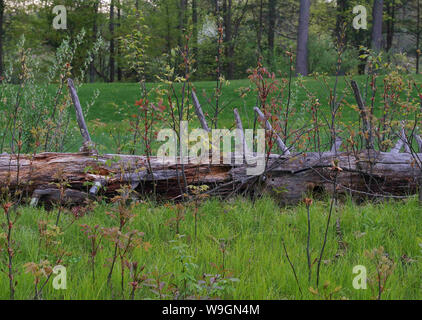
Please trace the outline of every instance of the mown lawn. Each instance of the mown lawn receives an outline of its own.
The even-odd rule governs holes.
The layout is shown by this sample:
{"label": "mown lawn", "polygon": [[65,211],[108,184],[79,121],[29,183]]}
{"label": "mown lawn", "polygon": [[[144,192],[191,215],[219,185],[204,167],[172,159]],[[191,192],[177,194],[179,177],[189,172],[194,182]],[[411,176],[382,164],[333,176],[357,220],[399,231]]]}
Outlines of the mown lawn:
{"label": "mown lawn", "polygon": [[[212,297],[226,299],[325,299],[329,298],[336,299],[371,299],[377,297],[376,266],[375,258],[371,260],[364,252],[383,246],[385,250],[385,258],[395,266],[385,285],[381,299],[422,299],[421,275],[422,269],[421,249],[422,241],[422,214],[416,199],[399,202],[357,205],[347,200],[339,205],[333,214],[320,272],[319,294],[312,293],[316,287],[316,262],[312,267],[312,277],[309,283],[306,249],[307,229],[307,212],[304,204],[293,208],[280,208],[272,199],[264,198],[253,202],[243,199],[224,201],[209,199],[198,208],[197,234],[195,238],[194,206],[187,207],[177,236],[175,226],[176,210],[169,206],[155,206],[151,204],[139,204],[131,211],[136,215],[126,230],[135,229],[144,232],[143,244],[126,257],[130,261],[135,261],[144,266],[145,284],[149,283],[149,279],[159,279],[162,284],[162,298]],[[129,298],[131,286],[129,272],[126,268],[122,294],[121,285],[120,262],[116,263],[112,281],[112,290],[107,284],[107,276],[114,247],[112,241],[104,240],[95,261],[95,279],[93,283],[89,253],[90,242],[81,230],[81,224],[103,227],[117,226],[117,222],[105,213],[115,211],[111,205],[98,205],[95,209],[73,223],[71,214],[63,215],[59,224],[64,230],[64,235],[50,237],[50,241],[58,241],[58,247],[70,253],[61,263],[67,268],[67,290],[54,290],[51,279],[43,291],[43,299],[113,299]],[[34,295],[34,277],[25,272],[24,263],[48,260],[54,265],[55,245],[45,246],[39,235],[38,226],[39,221],[46,221],[53,226],[58,212],[19,207],[21,215],[12,234],[18,248],[14,258],[14,266],[16,270],[16,299],[32,299]],[[321,249],[330,201],[316,201],[311,207],[311,234],[310,249],[312,262],[318,257]],[[369,285],[366,291],[353,289],[353,268],[359,264],[367,268]],[[220,283],[215,291],[207,291],[201,281],[204,274],[215,275],[224,273],[224,278],[234,278]],[[153,287],[145,285],[137,289],[135,299],[159,299],[159,294]],[[6,274],[0,273],[0,298],[9,299],[8,280]],[[282,243],[283,239],[290,259],[295,268],[302,292],[300,292],[285,254]],[[340,232],[346,245],[344,251],[338,242]],[[335,226],[338,218],[340,227]],[[41,283],[46,279],[41,275]]]}
{"label": "mown lawn", "polygon": [[[119,148],[124,151],[125,143],[131,140],[129,121],[136,112],[135,102],[141,98],[141,91],[138,83],[94,83],[96,84],[83,84],[79,91],[80,99],[83,105],[89,103],[94,92],[98,89],[99,95],[95,103],[89,110],[87,118],[89,130],[94,141],[98,144],[98,148],[103,152],[115,152]],[[247,79],[234,80],[223,86],[220,99],[223,109],[219,118],[219,128],[234,128],[235,124],[233,113],[233,108],[238,108],[245,129],[254,127],[254,114],[253,109],[257,104],[257,96],[254,85]],[[290,124],[291,129],[299,128],[307,123],[311,117],[309,110],[304,105],[309,105],[306,91],[298,85],[298,80],[293,79],[292,85],[290,109],[295,111]],[[337,115],[338,120],[352,124],[359,122],[359,114],[350,106],[357,105],[348,83],[351,79],[347,77],[339,77],[337,87],[338,99],[344,99],[344,103]],[[327,84],[323,82],[321,77],[316,79],[310,77],[302,80],[304,85],[310,93],[319,99],[321,106],[320,116],[323,120],[323,113],[330,120],[328,101],[330,94],[330,88],[334,89],[335,77],[327,77]],[[213,97],[215,90],[215,81],[193,83],[205,113],[212,113],[212,106],[215,102]],[[363,97],[369,105],[371,95],[366,76],[353,76],[360,86]],[[377,81],[377,89],[375,103],[375,111],[378,115],[381,111],[382,95],[384,90],[382,76]],[[201,128],[192,110],[191,110],[190,128]],[[166,85],[159,83],[148,83],[147,89]],[[415,79],[420,83],[422,76],[409,75],[408,78]],[[241,89],[250,88],[249,93],[241,97]],[[158,127],[169,127],[168,123],[158,123]],[[287,91],[285,91],[283,100],[287,103]],[[180,93],[180,85],[176,84],[176,92]],[[72,150],[77,150],[78,144],[76,142]],[[281,111],[286,105],[280,105]]]}

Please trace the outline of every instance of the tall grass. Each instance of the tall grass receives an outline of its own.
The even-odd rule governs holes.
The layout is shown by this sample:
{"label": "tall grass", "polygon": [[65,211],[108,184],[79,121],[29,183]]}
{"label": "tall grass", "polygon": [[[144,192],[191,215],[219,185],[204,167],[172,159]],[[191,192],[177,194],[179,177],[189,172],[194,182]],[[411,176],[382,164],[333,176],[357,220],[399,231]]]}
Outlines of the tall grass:
{"label": "tall grass", "polygon": [[[165,284],[183,288],[186,274],[192,279],[189,289],[191,293],[204,294],[192,284],[202,279],[203,274],[219,274],[224,259],[224,272],[240,281],[229,281],[224,289],[216,296],[227,299],[319,299],[324,296],[312,292],[308,287],[315,287],[314,283],[308,284],[307,241],[307,212],[305,204],[292,208],[280,209],[273,200],[266,198],[253,202],[243,199],[235,199],[224,203],[216,199],[208,199],[198,208],[197,236],[194,240],[195,226],[194,208],[187,208],[184,220],[180,222],[180,233],[184,237],[178,237],[167,222],[176,214],[171,206],[156,206],[152,203],[138,204],[132,211],[137,215],[130,226],[145,233],[143,240],[151,245],[146,251],[143,246],[135,250],[132,259],[144,267],[145,278],[154,278],[154,273],[160,275]],[[354,265],[363,265],[367,268],[369,278],[375,270],[375,264],[363,253],[382,246],[396,265],[383,293],[382,299],[422,299],[421,276],[422,217],[416,198],[402,202],[356,205],[349,201],[340,204],[337,211],[341,216],[343,239],[348,248],[343,255],[337,255],[339,247],[334,227],[330,227],[320,274],[320,282],[325,286],[342,288],[331,298],[364,299],[377,298],[377,289],[357,290],[352,287]],[[55,290],[50,283],[44,288],[43,299],[104,299],[119,298],[120,268],[118,263],[112,277],[113,289],[107,287],[108,261],[113,255],[112,243],[103,242],[95,260],[95,283],[92,279],[89,252],[90,243],[79,225],[85,224],[111,227],[114,221],[105,213],[111,210],[110,205],[98,205],[94,211],[81,218],[68,228],[60,238],[62,248],[72,254],[63,258],[62,264],[67,268],[67,290]],[[33,277],[25,272],[23,265],[28,262],[49,258],[39,246],[37,224],[38,220],[49,220],[53,223],[57,212],[24,207],[19,209],[22,215],[14,227],[14,234],[19,248],[14,258],[15,266],[19,272],[14,276],[17,282],[15,295],[16,299],[31,299],[33,295]],[[323,238],[330,204],[328,200],[314,202],[310,209],[312,229],[310,243],[310,254],[313,259],[317,257]],[[158,299],[150,286],[142,286],[136,291],[135,299]],[[301,296],[290,266],[284,255],[281,238],[285,241],[289,256],[295,267],[303,293]],[[7,274],[0,273],[0,298],[9,299],[9,292]],[[177,246],[182,246],[184,255],[190,262],[192,268],[186,271],[180,261],[180,250],[173,250]],[[124,285],[126,298],[131,292],[130,279],[127,273]],[[71,214],[63,215],[61,222],[63,226],[71,222]],[[222,241],[225,245],[224,257],[221,248]],[[173,294],[166,298],[174,298]]]}

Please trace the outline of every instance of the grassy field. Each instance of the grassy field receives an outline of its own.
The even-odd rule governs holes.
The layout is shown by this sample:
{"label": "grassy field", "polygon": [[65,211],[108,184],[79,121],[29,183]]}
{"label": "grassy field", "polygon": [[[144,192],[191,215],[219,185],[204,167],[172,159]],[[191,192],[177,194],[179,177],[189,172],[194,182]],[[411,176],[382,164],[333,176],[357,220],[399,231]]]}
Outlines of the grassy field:
{"label": "grassy field", "polygon": [[[123,145],[125,141],[129,139],[128,132],[130,116],[136,112],[135,101],[141,98],[140,84],[132,83],[109,84],[103,83],[101,84],[84,84],[79,91],[81,101],[89,101],[94,91],[99,90],[100,94],[95,104],[90,108],[87,119],[89,124],[93,139],[104,152],[115,152],[119,145]],[[240,99],[240,92],[241,88],[253,88],[251,81],[246,80],[234,80],[222,87],[221,104],[224,108],[219,118],[219,128],[233,128],[235,123],[233,109],[238,108],[241,117],[245,128],[253,128],[254,117],[253,110],[257,103],[255,90]],[[201,104],[205,112],[211,112],[215,87],[215,82],[197,82],[195,86]],[[305,92],[297,87],[293,93],[292,107],[298,109],[295,119],[297,126],[308,118],[306,113],[300,112],[302,103],[305,99]],[[322,101],[327,101],[327,96],[322,85],[318,81],[310,80],[305,80],[306,85],[313,91],[321,96]],[[194,115],[190,124],[190,128],[200,128],[199,123]],[[346,86],[342,78],[338,90],[343,90]],[[161,84],[147,84],[148,90]],[[351,112],[345,116],[351,119]],[[334,79],[332,77],[329,84],[333,84]],[[176,84],[176,88],[180,90],[180,85]],[[361,78],[362,85],[366,79]],[[212,102],[207,102],[209,97]],[[163,126],[169,127],[165,123]]]}
{"label": "grassy field", "polygon": [[[135,261],[146,268],[142,272],[145,282],[136,292],[135,299],[160,299],[160,294],[153,285],[158,280],[161,284],[161,298],[215,297],[229,299],[371,299],[378,296],[376,276],[376,259],[370,258],[364,253],[383,246],[394,268],[385,285],[381,299],[422,299],[421,274],[422,217],[420,207],[415,199],[399,202],[357,205],[347,201],[339,206],[329,227],[328,240],[321,267],[319,290],[316,294],[316,263],[312,267],[312,277],[309,283],[306,249],[307,229],[307,212],[304,204],[294,208],[279,208],[273,200],[264,198],[253,202],[243,199],[235,199],[225,202],[210,198],[199,207],[197,219],[197,236],[195,237],[194,207],[186,207],[183,219],[179,221],[179,237],[176,232],[175,219],[177,210],[167,206],[156,207],[150,204],[139,204],[131,211],[136,215],[127,227],[144,232],[143,244],[126,257],[130,261]],[[64,215],[59,225],[65,230],[63,235],[51,236],[50,240],[58,241],[57,246],[72,254],[63,258],[62,265],[67,267],[67,290],[54,290],[51,279],[42,292],[44,299],[129,299],[131,290],[129,271],[125,272],[122,292],[121,287],[121,265],[117,262],[112,279],[113,290],[107,284],[107,276],[115,243],[104,239],[96,257],[95,266],[95,282],[92,276],[89,255],[90,241],[79,226],[85,224],[107,227],[116,226],[116,222],[105,212],[114,210],[111,206],[100,206],[72,224],[72,214]],[[34,295],[34,276],[25,272],[24,263],[37,262],[46,259],[54,261],[55,244],[45,247],[45,238],[39,239],[38,222],[43,220],[54,226],[57,211],[47,212],[41,209],[20,208],[21,215],[14,232],[19,249],[14,258],[17,272],[16,298],[31,299]],[[318,257],[322,246],[329,205],[329,200],[315,202],[311,207],[311,228],[310,251],[312,261]],[[353,288],[353,268],[358,265],[366,266],[368,275],[368,290],[357,290]],[[9,295],[7,276],[2,273],[0,277],[0,298],[8,299]],[[214,275],[220,274],[223,279],[217,281],[214,287],[202,284],[203,274]],[[300,289],[296,282],[282,245],[283,241],[298,277]],[[340,233],[344,246],[340,245]],[[340,227],[335,226],[338,218]],[[41,284],[46,277],[41,276]]]}
{"label": "grassy field", "polygon": [[[386,279],[381,299],[422,299],[421,271],[422,221],[421,208],[416,198],[400,201],[356,204],[349,200],[342,201],[335,209],[328,229],[328,238],[320,269],[320,284],[316,285],[317,262],[323,243],[331,199],[315,200],[310,209],[311,224],[310,253],[312,266],[310,282],[307,255],[307,210],[304,204],[287,208],[278,206],[274,199],[265,198],[253,200],[237,198],[228,200],[208,199],[196,207],[194,202],[177,208],[172,204],[139,203],[127,210],[134,216],[121,232],[125,234],[136,229],[143,233],[141,242],[122,256],[117,255],[111,281],[106,283],[114,252],[123,252],[126,243],[120,243],[122,249],[115,251],[115,228],[120,224],[113,216],[119,214],[117,205],[100,202],[85,212],[80,207],[60,214],[59,230],[54,227],[60,208],[49,211],[40,208],[18,207],[19,218],[14,225],[12,237],[15,250],[13,262],[17,299],[33,299],[35,294],[35,282],[44,299],[130,299],[134,281],[138,281],[139,286],[134,294],[134,299],[205,298],[238,299],[376,299],[379,293],[376,271],[381,269],[381,280]],[[134,102],[140,98],[139,84],[85,84],[79,90],[80,101],[85,105],[95,90],[99,90],[99,97],[88,113],[88,127],[101,152],[116,152],[119,143],[116,139],[126,140],[128,136],[128,120],[135,109]],[[239,108],[245,128],[252,128],[256,94],[251,94],[240,100],[238,89],[250,85],[249,80],[238,80],[223,88],[222,100],[228,104],[221,117],[220,127],[233,127],[233,107]],[[0,243],[2,272],[0,276],[0,298],[9,299],[9,280],[7,276],[7,253],[5,249],[6,233],[0,233]],[[45,282],[52,266],[59,263],[67,268],[67,290],[56,290],[52,287],[54,275]],[[107,235],[101,242],[96,253],[93,272],[91,256],[92,237],[88,237],[82,230],[83,224],[105,231]],[[310,119],[302,107],[306,100],[305,92],[294,89],[291,104],[297,109],[295,126]],[[369,285],[365,291],[353,288],[353,268],[359,265],[366,267]],[[305,79],[306,86],[318,96],[323,107],[327,108],[328,91],[321,83],[311,79]],[[215,82],[201,82],[195,84],[197,91],[212,94]],[[357,114],[346,105],[341,112],[342,119],[352,122],[357,120]],[[137,279],[133,278],[133,262],[138,263],[138,271],[144,266]],[[345,78],[339,78],[339,94],[346,88]],[[200,99],[206,112],[210,109],[201,93]],[[367,78],[357,77],[363,89]],[[350,93],[344,97],[350,104],[354,103]],[[382,253],[371,256],[370,252],[377,249]],[[378,95],[382,94],[382,83],[379,83]],[[77,150],[80,142],[76,141],[73,150]],[[329,78],[330,86],[335,82],[334,78]],[[299,283],[295,279],[292,264]],[[63,259],[56,261],[65,252]]]}
{"label": "grassy field", "polygon": [[[80,99],[83,105],[89,102],[94,92],[98,89],[99,95],[94,105],[90,108],[87,116],[88,126],[94,141],[98,144],[100,151],[105,152],[114,152],[127,141],[130,140],[129,123],[132,114],[136,113],[135,101],[141,99],[141,92],[139,84],[133,83],[118,83],[112,84],[101,83],[97,84],[84,84],[79,91]],[[238,108],[244,128],[254,128],[254,114],[253,109],[257,104],[257,96],[255,88],[247,78],[243,80],[234,80],[223,86],[220,100],[223,110],[219,118],[219,128],[233,128],[235,124],[233,113],[233,108]],[[337,93],[339,98],[344,98],[345,103],[341,108],[337,116],[340,120],[351,123],[356,123],[359,119],[359,114],[350,106],[357,105],[348,83],[351,79],[344,77],[338,77]],[[292,87],[291,104],[290,108],[295,110],[295,114],[290,126],[294,128],[298,128],[310,120],[311,115],[304,104],[308,105],[306,92],[298,85],[297,81],[293,80]],[[334,77],[328,77],[326,85],[321,79],[304,78],[303,83],[307,90],[317,97],[321,105],[321,111],[330,119],[328,101],[330,94],[329,88],[333,88],[336,80]],[[198,82],[194,84],[198,94],[198,98],[205,112],[211,112],[215,87],[215,82]],[[368,85],[366,76],[356,76],[352,78],[358,82],[363,96],[369,103],[370,93],[366,94],[366,89]],[[381,111],[379,107],[382,100],[383,88],[382,78],[378,78],[375,106],[376,115]],[[201,127],[193,114],[190,124],[191,129]],[[240,98],[241,89],[250,88],[250,92]],[[422,76],[409,75],[409,77],[421,82]],[[150,89],[162,85],[149,83],[146,88]],[[71,150],[77,150],[80,141],[78,140]],[[176,84],[176,91],[181,87]],[[161,125],[168,127],[168,123]]]}

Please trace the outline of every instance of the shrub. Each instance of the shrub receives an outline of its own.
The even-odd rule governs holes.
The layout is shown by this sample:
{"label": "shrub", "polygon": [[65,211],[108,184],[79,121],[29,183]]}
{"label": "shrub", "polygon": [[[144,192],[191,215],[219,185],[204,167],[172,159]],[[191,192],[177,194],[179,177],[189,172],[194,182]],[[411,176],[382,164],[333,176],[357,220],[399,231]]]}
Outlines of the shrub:
{"label": "shrub", "polygon": [[[18,144],[20,151],[25,152],[51,151],[62,152],[67,150],[69,145],[75,138],[71,120],[73,115],[71,100],[66,88],[66,79],[72,76],[77,84],[83,81],[83,77],[74,77],[74,74],[85,75],[92,58],[92,54],[99,50],[102,43],[100,38],[94,45],[93,50],[88,53],[82,68],[78,70],[73,70],[73,63],[76,58],[75,53],[84,40],[85,32],[83,31],[72,40],[68,38],[63,41],[56,51],[47,72],[41,72],[40,67],[43,57],[32,54],[31,48],[27,48],[25,37],[21,37],[15,52],[10,53],[11,59],[4,76],[4,80],[0,84],[0,153],[5,152],[16,153]],[[98,95],[96,91],[92,100],[83,108],[86,113]]]}

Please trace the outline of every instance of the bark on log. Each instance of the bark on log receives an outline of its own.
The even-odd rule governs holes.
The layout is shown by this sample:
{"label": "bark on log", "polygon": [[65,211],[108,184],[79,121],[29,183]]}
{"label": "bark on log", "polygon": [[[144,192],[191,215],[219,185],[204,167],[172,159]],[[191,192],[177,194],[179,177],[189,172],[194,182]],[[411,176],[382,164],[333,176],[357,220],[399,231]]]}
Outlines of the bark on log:
{"label": "bark on log", "polygon": [[[356,155],[345,153],[313,153],[278,156],[274,155],[270,157],[264,177],[246,175],[247,165],[236,165],[233,158],[232,164],[185,164],[185,172],[188,185],[209,185],[209,194],[225,196],[246,191],[254,193],[267,192],[278,198],[282,203],[291,204],[298,202],[308,193],[317,192],[332,192],[333,184],[333,160],[342,169],[337,178],[338,192],[358,196],[399,197],[417,193],[418,179],[422,178],[421,171],[410,153],[385,153],[366,150]],[[138,193],[138,197],[146,197],[151,194],[155,182],[158,197],[162,199],[178,199],[184,190],[180,190],[177,174],[181,175],[180,164],[177,171],[175,164],[165,164],[157,158],[151,158],[152,174],[147,171],[147,158],[143,156],[119,155],[89,155],[85,153],[44,153],[35,155],[0,155],[0,187],[3,192],[15,193],[18,189],[35,204],[39,201],[56,201],[61,198],[57,183],[63,178],[67,183],[64,201],[74,204],[81,204],[89,197],[99,194],[109,197],[115,196],[122,185],[129,185]],[[417,155],[422,159],[422,154]]]}
{"label": "bark on log", "polygon": [[[265,125],[267,130],[273,131],[276,137],[276,142],[284,155],[271,155],[266,164],[264,175],[254,176],[247,175],[249,165],[243,155],[233,154],[230,164],[215,164],[197,164],[194,160],[182,165],[165,163],[160,158],[128,155],[98,155],[90,138],[73,82],[70,78],[68,82],[84,144],[81,153],[46,153],[31,155],[0,155],[0,192],[13,194],[30,198],[32,205],[37,205],[40,201],[82,204],[89,198],[100,194],[109,198],[115,196],[123,186],[128,186],[140,197],[148,197],[154,190],[160,199],[181,199],[190,191],[182,188],[180,178],[186,179],[185,188],[189,185],[206,185],[210,187],[208,193],[214,195],[228,196],[238,193],[270,193],[277,197],[282,203],[291,204],[298,202],[307,194],[318,192],[333,192],[333,176],[335,176],[337,192],[356,196],[383,197],[401,197],[416,193],[418,189],[418,182],[422,181],[421,164],[422,154],[399,153],[406,138],[403,128],[398,144],[393,152],[385,153],[374,151],[370,117],[363,103],[357,84],[352,81],[352,86],[362,115],[365,133],[367,137],[367,150],[355,154],[338,152],[342,141],[338,136],[331,152],[315,153],[291,154],[288,149],[259,108],[254,109]],[[197,115],[204,130],[210,131],[196,95],[192,90],[192,96]],[[240,131],[243,149],[246,149],[242,125],[238,112],[234,110],[238,130]]]}

